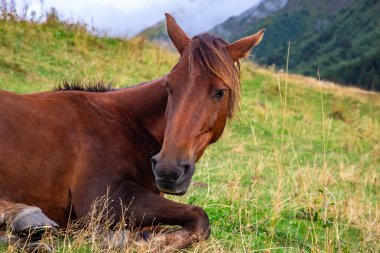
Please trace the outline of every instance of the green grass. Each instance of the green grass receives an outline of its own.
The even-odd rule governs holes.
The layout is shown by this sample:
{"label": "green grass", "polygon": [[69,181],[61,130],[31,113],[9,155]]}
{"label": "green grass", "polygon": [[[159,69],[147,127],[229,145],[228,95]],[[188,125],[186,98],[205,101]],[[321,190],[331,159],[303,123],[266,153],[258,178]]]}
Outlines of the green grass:
{"label": "green grass", "polygon": [[[377,106],[349,97],[341,97],[331,93],[323,93],[326,135],[328,139],[323,142],[323,131],[320,93],[316,90],[309,89],[289,83],[285,127],[283,132],[283,108],[276,84],[270,76],[262,77],[258,76],[253,80],[243,81],[243,95],[241,121],[232,123],[227,130],[223,139],[209,149],[202,161],[195,179],[209,184],[209,189],[191,189],[188,201],[205,207],[213,223],[214,235],[225,250],[250,252],[260,249],[275,249],[280,252],[285,251],[295,252],[324,250],[329,251],[371,251],[376,252],[379,248],[379,222],[375,216],[378,211],[379,197],[378,193],[380,189],[377,180],[380,169],[378,140],[380,140],[379,127],[380,112]],[[323,197],[324,182],[323,169],[325,163],[327,178],[328,200],[334,203],[327,206],[327,225],[322,221],[325,208]],[[338,107],[346,122],[336,119],[331,121],[329,116],[335,112]],[[375,224],[369,228],[370,219]],[[326,154],[324,154],[324,144],[326,144]],[[352,110],[352,106],[360,109]]]}
{"label": "green grass", "polygon": [[[304,77],[291,75],[286,85],[286,75],[246,63],[243,67],[241,112],[238,119],[229,123],[220,141],[209,147],[199,163],[191,186],[186,197],[168,197],[181,202],[198,205],[205,208],[211,221],[212,231],[210,240],[192,247],[187,251],[206,252],[298,252],[302,251],[313,252],[380,252],[380,224],[379,219],[380,187],[379,183],[380,165],[380,95],[352,89],[341,88]],[[97,37],[89,34],[83,26],[64,23],[52,18],[46,23],[40,24],[0,19],[0,88],[21,93],[49,90],[64,79],[79,79],[112,81],[115,87],[122,87],[153,79],[165,74],[172,68],[179,57],[175,54],[158,48],[140,39],[127,40],[114,38]],[[63,243],[61,239],[55,239],[59,241],[58,252],[91,252],[89,244],[82,240],[82,246],[75,246],[76,241]]]}

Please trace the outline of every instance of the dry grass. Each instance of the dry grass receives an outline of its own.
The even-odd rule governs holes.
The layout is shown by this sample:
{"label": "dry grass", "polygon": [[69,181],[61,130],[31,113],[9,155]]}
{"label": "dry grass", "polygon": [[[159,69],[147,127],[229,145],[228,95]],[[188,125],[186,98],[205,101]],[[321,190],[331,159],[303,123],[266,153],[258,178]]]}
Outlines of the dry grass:
{"label": "dry grass", "polygon": [[[322,86],[322,91],[325,92],[333,93],[342,97],[350,97],[361,100],[366,102],[375,103],[376,105],[380,105],[380,93],[376,92],[364,90],[353,86],[343,86],[339,84],[329,81],[323,80],[319,80],[312,77],[302,76],[294,74],[288,74],[288,81],[294,85],[300,86],[301,88],[310,87],[315,91],[318,92]],[[251,68],[255,68],[257,73],[268,76],[273,75],[281,80],[285,80],[287,74],[282,71],[276,71],[272,68],[263,68],[251,63],[248,64],[252,66]],[[317,78],[317,71],[316,76]]]}

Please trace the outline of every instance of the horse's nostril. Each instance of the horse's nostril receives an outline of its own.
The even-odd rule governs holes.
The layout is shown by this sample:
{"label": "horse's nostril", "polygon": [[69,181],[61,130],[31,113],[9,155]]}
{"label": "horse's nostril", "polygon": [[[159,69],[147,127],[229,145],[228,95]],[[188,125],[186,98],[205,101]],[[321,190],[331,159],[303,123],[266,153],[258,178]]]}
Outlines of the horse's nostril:
{"label": "horse's nostril", "polygon": [[183,177],[183,176],[185,173],[185,169],[184,168],[180,168],[181,172],[175,176],[177,177],[173,179],[176,180],[176,181],[182,177]]}
{"label": "horse's nostril", "polygon": [[151,159],[152,169],[152,171],[154,175],[154,176],[157,180],[158,177],[156,169],[156,166],[157,162],[155,158],[153,156]]}
{"label": "horse's nostril", "polygon": [[156,158],[154,155],[151,159],[152,169],[156,182],[157,180],[175,183],[180,183],[184,182],[188,178],[188,174],[193,174],[190,172],[194,169],[190,163],[183,162],[185,163],[180,163],[176,165],[168,163],[169,162],[164,162]]}
{"label": "horse's nostril", "polygon": [[155,158],[153,156],[151,159],[152,167],[153,170],[156,166],[157,162]]}
{"label": "horse's nostril", "polygon": [[191,165],[189,164],[185,164],[180,167],[181,169],[181,173],[178,178],[175,179],[177,183],[179,183],[183,182],[186,178],[186,176],[189,172],[191,168]]}
{"label": "horse's nostril", "polygon": [[189,172],[188,171],[191,169],[191,165],[189,164],[187,164],[183,166],[184,170],[184,172],[185,174]]}

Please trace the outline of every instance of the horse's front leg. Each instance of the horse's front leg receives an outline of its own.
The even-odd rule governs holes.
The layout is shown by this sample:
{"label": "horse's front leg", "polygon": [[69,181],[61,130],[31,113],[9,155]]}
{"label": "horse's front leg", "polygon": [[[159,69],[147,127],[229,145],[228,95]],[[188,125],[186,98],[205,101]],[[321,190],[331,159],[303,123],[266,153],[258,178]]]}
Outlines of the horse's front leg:
{"label": "horse's front leg", "polygon": [[160,244],[176,249],[186,248],[193,243],[207,239],[210,234],[209,220],[205,211],[201,207],[187,205],[175,202],[164,198],[148,191],[131,182],[125,182],[115,193],[120,195],[124,205],[127,207],[126,214],[134,219],[135,226],[144,227],[148,226],[167,225],[180,226],[180,228],[166,233],[159,233],[149,238],[156,248]]}

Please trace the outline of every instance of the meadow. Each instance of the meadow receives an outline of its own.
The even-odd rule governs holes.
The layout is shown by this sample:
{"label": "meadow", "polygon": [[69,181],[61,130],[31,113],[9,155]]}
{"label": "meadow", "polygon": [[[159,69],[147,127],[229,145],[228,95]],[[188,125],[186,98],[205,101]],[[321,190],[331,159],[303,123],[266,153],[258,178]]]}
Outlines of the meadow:
{"label": "meadow", "polygon": [[[343,88],[334,84],[261,67],[245,61],[242,67],[242,99],[239,117],[229,122],[221,139],[209,147],[199,163],[188,193],[182,197],[166,196],[177,201],[203,207],[209,215],[212,231],[210,239],[184,251],[193,252],[380,252],[380,95],[352,88]],[[0,89],[22,93],[28,93],[50,90],[64,80],[75,80],[112,82],[114,87],[123,87],[154,79],[170,71],[178,59],[178,54],[153,45],[141,38],[127,39],[93,35],[85,25],[60,21],[54,13],[49,15],[44,23],[22,21],[11,15],[3,15],[0,20]],[[56,245],[57,252],[82,252],[103,251],[92,242],[84,240],[79,231],[76,236],[62,234],[58,237],[50,238]],[[1,246],[2,251],[13,252],[16,248]],[[138,246],[127,249],[133,252],[143,251]]]}

